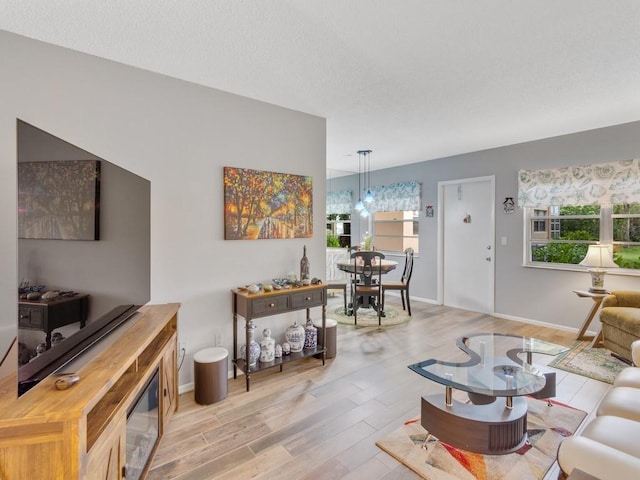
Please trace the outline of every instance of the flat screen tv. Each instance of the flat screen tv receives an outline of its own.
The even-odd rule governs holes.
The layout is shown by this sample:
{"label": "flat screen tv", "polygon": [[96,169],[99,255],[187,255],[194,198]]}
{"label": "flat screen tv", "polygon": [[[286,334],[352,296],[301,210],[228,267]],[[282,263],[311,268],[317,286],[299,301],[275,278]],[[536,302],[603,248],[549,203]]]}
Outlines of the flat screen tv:
{"label": "flat screen tv", "polygon": [[[18,176],[18,270],[17,293],[20,312],[26,311],[31,315],[38,315],[36,322],[18,322],[18,392],[23,394],[48,375],[64,370],[65,365],[81,356],[90,359],[95,344],[136,313],[150,298],[150,181],[107,160],[98,157],[25,122],[18,120],[18,172],[28,171],[29,175]],[[63,317],[71,313],[55,311],[60,327],[48,332],[47,319],[55,300],[32,299],[26,296],[35,291],[86,299],[84,321],[74,321],[80,317]],[[64,168],[52,168],[51,162],[64,163]],[[20,169],[21,162],[29,163],[28,169]],[[77,233],[86,226],[89,230],[81,234]],[[63,173],[41,175],[45,171]],[[43,178],[43,185],[37,184],[39,178]]]}

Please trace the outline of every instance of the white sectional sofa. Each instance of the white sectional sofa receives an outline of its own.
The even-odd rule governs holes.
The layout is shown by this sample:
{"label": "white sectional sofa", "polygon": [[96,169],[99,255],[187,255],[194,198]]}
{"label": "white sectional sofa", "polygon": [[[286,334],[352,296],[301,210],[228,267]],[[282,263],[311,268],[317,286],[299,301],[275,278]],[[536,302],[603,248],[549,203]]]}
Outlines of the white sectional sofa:
{"label": "white sectional sofa", "polygon": [[564,439],[558,450],[558,462],[563,474],[567,477],[576,468],[602,480],[640,479],[640,340],[636,340],[631,347],[632,359],[635,366],[625,368],[615,379],[613,389],[602,398],[596,413],[596,418],[591,421],[580,434]]}

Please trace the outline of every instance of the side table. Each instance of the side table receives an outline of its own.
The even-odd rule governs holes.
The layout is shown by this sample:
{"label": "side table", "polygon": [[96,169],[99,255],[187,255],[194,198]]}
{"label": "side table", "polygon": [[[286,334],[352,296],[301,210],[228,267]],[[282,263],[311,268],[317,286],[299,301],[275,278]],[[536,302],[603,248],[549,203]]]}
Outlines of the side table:
{"label": "side table", "polygon": [[602,334],[601,330],[594,336],[589,336],[585,334],[590,324],[598,311],[603,300],[610,293],[594,293],[587,290],[572,290],[579,298],[591,298],[593,302],[592,306],[576,337],[576,340],[592,340],[591,347],[599,346],[602,342]]}

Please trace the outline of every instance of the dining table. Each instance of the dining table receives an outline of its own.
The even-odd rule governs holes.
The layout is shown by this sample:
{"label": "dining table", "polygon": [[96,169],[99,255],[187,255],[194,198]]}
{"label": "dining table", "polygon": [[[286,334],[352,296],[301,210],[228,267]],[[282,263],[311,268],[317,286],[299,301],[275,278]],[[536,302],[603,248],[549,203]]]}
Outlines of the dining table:
{"label": "dining table", "polygon": [[[355,259],[344,259],[336,262],[336,267],[340,270],[350,274],[351,275],[355,273],[362,274],[363,265],[359,264],[356,264]],[[367,308],[371,307],[377,310],[383,306],[377,304],[374,297],[361,296],[358,300],[357,308]],[[398,262],[392,260],[382,259],[381,262],[381,273],[385,274],[397,268]],[[348,304],[348,315],[353,315],[354,311],[353,301]],[[362,282],[366,284],[372,279],[367,276],[361,275]],[[381,312],[381,316],[384,316],[384,312]]]}

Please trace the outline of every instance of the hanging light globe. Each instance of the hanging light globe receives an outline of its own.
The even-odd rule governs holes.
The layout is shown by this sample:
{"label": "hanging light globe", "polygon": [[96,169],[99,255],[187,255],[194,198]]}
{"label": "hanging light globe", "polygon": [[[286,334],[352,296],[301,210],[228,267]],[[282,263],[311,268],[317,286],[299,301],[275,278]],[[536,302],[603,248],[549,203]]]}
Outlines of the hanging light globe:
{"label": "hanging light globe", "polygon": [[369,212],[366,208],[363,208],[360,213],[361,217],[365,218],[369,217],[370,213]]}
{"label": "hanging light globe", "polygon": [[366,193],[364,198],[364,202],[368,204],[372,203],[374,200],[374,198],[370,189],[368,189]]}
{"label": "hanging light globe", "polygon": [[353,209],[359,212],[362,211],[365,207],[361,199],[359,199],[355,205]]}

